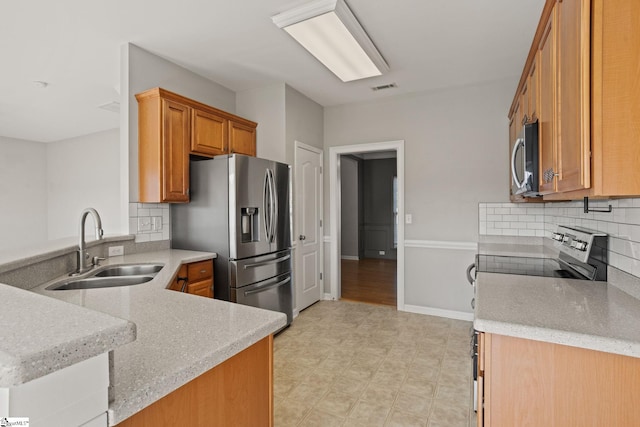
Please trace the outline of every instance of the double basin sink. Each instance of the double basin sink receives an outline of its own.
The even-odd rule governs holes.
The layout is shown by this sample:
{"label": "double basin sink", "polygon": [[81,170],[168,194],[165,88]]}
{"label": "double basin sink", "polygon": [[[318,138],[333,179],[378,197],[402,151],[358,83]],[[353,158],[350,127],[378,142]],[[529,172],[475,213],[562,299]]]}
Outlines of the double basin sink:
{"label": "double basin sink", "polygon": [[145,283],[151,280],[164,266],[164,264],[120,264],[118,265],[111,265],[98,268],[94,271],[90,272],[87,276],[75,278],[66,278],[51,285],[46,288],[48,290],[68,290],[89,289],[110,287],[127,286]]}

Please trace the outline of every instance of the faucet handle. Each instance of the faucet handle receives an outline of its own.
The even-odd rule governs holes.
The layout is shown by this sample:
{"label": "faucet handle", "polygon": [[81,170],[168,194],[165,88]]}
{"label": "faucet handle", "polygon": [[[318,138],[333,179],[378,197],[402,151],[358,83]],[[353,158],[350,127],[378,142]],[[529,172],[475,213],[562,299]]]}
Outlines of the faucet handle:
{"label": "faucet handle", "polygon": [[100,266],[100,261],[102,261],[106,260],[106,258],[95,256],[94,256],[92,260],[93,267],[94,266]]}

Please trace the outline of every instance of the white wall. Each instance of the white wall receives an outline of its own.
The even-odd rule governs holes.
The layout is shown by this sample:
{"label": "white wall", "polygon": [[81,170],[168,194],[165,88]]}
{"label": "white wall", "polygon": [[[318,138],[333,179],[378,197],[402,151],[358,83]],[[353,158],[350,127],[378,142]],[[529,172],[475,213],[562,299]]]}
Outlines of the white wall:
{"label": "white wall", "polygon": [[[126,232],[120,216],[120,172],[119,129],[110,130],[52,143],[46,144],[47,164],[46,184],[48,213],[47,218],[49,240],[72,236],[77,238],[80,213],[87,207],[94,207],[100,215],[105,234],[122,234]],[[88,238],[93,239],[94,224],[92,219],[87,219],[86,228]]]}
{"label": "white wall", "polygon": [[0,250],[11,249],[40,243],[47,240],[47,228],[46,207],[47,203],[46,188],[46,147],[43,143],[0,137],[0,194],[2,198],[2,207],[0,211]]}
{"label": "white wall", "polygon": [[285,130],[285,87],[284,82],[274,85],[236,93],[236,110],[238,115],[258,123],[257,132],[257,156],[263,158],[286,163]]}
{"label": "white wall", "polygon": [[341,212],[341,257],[358,258],[358,162],[354,159],[342,155],[341,162],[341,178],[340,182],[341,188],[342,207]]}
{"label": "white wall", "polygon": [[[507,111],[517,82],[515,78],[495,82],[388,98],[373,102],[339,106],[325,108],[324,146],[327,157],[328,147],[369,142],[405,140],[405,211],[413,216],[413,223],[405,226],[405,239],[419,242],[407,248],[405,271],[405,304],[441,310],[471,312],[468,302],[471,298],[471,289],[465,281],[463,271],[451,271],[443,276],[438,263],[426,262],[436,259],[429,242],[437,241],[476,242],[478,238],[477,206],[480,201],[508,201],[508,132]],[[439,250],[439,256],[457,260],[460,266],[473,262],[472,251]],[[328,216],[329,203],[325,197],[325,220]],[[325,175],[325,188],[328,189],[328,177]],[[442,260],[441,265],[451,264]]]}

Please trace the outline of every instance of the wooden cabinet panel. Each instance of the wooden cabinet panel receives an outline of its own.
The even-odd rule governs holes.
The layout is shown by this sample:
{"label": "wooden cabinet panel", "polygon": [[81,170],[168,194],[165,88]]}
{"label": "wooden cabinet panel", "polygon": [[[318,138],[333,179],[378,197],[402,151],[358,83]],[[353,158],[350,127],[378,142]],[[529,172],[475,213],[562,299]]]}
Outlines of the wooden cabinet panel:
{"label": "wooden cabinet panel", "polygon": [[640,395],[640,358],[636,358],[567,346],[485,333],[484,358],[485,406],[484,425],[492,427],[510,426],[546,426],[553,427],[576,426],[640,426],[640,414],[635,407]]}
{"label": "wooden cabinet panel", "polygon": [[182,265],[176,276],[168,288],[169,289],[181,292],[183,291],[187,293],[206,297],[213,298],[213,260],[207,260],[203,261],[197,262]]}
{"label": "wooden cabinet panel", "polygon": [[539,60],[539,74],[540,80],[538,116],[539,132],[539,157],[540,179],[539,185],[540,192],[545,193],[556,191],[554,174],[556,170],[556,26],[557,22],[554,8],[545,29],[540,43],[538,56]]}
{"label": "wooden cabinet panel", "polygon": [[256,156],[256,130],[255,126],[249,126],[249,125],[230,120],[229,123],[229,152],[231,153],[244,154],[252,156]]}
{"label": "wooden cabinet panel", "polygon": [[590,65],[590,0],[564,0],[556,4],[557,14],[557,49],[558,123],[557,157],[558,169],[557,191],[562,192],[590,188]]}
{"label": "wooden cabinet panel", "polygon": [[197,427],[221,427],[232,426],[236,427],[273,426],[273,336],[272,334],[186,384],[125,420],[116,425],[123,427],[190,426]]}
{"label": "wooden cabinet panel", "polygon": [[209,298],[213,298],[213,283],[211,279],[206,280],[193,283],[189,283],[187,286],[187,293],[205,297]]}
{"label": "wooden cabinet panel", "polygon": [[162,162],[163,166],[162,173],[162,186],[163,196],[159,202],[185,202],[189,200],[188,190],[189,186],[189,154],[190,141],[189,108],[182,104],[162,99],[163,134],[162,141]]}
{"label": "wooden cabinet panel", "polygon": [[227,153],[228,129],[228,120],[225,118],[200,109],[192,109],[192,129],[191,152],[194,154],[206,156],[213,156]]}
{"label": "wooden cabinet panel", "polygon": [[538,77],[538,55],[536,55],[536,58],[533,63],[529,72],[528,83],[528,90],[529,94],[528,99],[529,101],[528,114],[532,122],[538,119],[538,106],[539,94],[538,90],[539,86]]}
{"label": "wooden cabinet panel", "polygon": [[593,108],[592,106],[594,166],[597,173],[594,178],[597,194],[627,196],[640,195],[640,95],[640,0],[593,0]]}

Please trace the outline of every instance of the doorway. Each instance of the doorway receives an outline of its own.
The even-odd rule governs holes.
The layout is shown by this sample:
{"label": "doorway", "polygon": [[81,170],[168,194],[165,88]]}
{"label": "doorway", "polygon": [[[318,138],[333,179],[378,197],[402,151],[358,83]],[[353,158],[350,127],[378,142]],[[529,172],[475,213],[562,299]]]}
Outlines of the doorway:
{"label": "doorway", "polygon": [[[396,298],[395,304],[398,310],[404,310],[404,221],[401,221],[404,217],[404,141],[395,141],[350,145],[329,148],[330,175],[329,179],[330,189],[329,194],[331,227],[329,240],[330,244],[330,294],[332,299],[340,299],[342,295],[342,192],[341,184],[342,176],[342,155],[356,155],[366,153],[395,152],[396,175],[390,184],[394,190],[394,208],[392,214],[395,221],[391,234],[397,259],[395,267]],[[376,275],[375,269],[370,274]],[[389,237],[389,232],[384,233]],[[378,259],[384,260],[384,256]],[[349,279],[345,275],[345,280]]]}
{"label": "doorway", "polygon": [[396,152],[393,150],[340,155],[341,213],[341,299],[384,305],[396,306],[397,234],[397,171]]}

